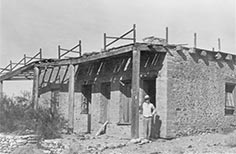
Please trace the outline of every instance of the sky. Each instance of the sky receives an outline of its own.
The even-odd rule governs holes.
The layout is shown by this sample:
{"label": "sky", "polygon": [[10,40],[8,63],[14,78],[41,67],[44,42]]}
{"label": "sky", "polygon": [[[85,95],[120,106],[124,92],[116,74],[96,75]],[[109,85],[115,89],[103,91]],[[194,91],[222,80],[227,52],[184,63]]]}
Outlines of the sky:
{"label": "sky", "polygon": [[[64,48],[70,48],[77,44],[82,39],[82,44],[83,52],[100,51],[103,47],[103,33],[105,32],[109,35],[114,36],[118,36],[132,28],[133,23],[137,25],[137,41],[141,42],[144,37],[153,36],[165,38],[165,27],[169,27],[169,43],[186,43],[189,47],[193,46],[193,34],[196,32],[198,36],[197,47],[208,49],[217,48],[217,39],[221,37],[221,49],[226,52],[236,54],[236,0],[0,0],[0,67],[4,67],[9,64],[9,61],[18,62],[25,54],[32,56],[38,52],[42,47],[44,58],[57,58],[57,46],[60,45]],[[20,91],[27,90],[31,90],[32,82],[18,82],[8,81],[4,83],[4,92],[9,95],[17,95]],[[121,42],[125,44],[131,42]]]}

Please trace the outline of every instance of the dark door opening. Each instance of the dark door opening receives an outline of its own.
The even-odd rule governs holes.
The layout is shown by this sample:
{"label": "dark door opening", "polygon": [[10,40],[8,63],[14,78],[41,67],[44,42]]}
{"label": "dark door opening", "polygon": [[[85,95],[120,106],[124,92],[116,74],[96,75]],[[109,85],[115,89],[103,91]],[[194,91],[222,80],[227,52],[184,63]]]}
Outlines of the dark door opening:
{"label": "dark door opening", "polygon": [[91,84],[89,85],[83,85],[82,87],[83,101],[81,107],[81,114],[87,114],[87,133],[90,133],[91,131],[91,119],[90,108],[89,110],[90,106],[92,97],[92,86]]}
{"label": "dark door opening", "polygon": [[92,91],[92,85],[84,85],[82,86],[82,90],[83,98],[81,108],[81,114],[89,114],[89,107],[91,103]]}
{"label": "dark door opening", "polygon": [[150,100],[152,104],[156,107],[156,80],[155,78],[153,79],[144,79],[143,82],[143,89],[145,93],[145,95],[149,95],[150,96]]}
{"label": "dark door opening", "polygon": [[105,123],[108,119],[108,105],[110,101],[111,90],[111,86],[110,82],[105,82],[107,83],[102,83],[101,86],[101,99],[100,106],[101,104],[100,108],[101,112],[100,110],[100,121],[101,123]]}

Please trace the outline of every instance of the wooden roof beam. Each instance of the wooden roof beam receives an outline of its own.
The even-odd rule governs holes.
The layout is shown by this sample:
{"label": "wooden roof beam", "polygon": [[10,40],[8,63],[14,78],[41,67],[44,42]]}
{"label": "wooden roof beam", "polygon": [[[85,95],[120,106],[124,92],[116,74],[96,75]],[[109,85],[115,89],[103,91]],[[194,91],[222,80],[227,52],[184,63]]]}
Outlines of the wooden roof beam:
{"label": "wooden roof beam", "polygon": [[22,73],[23,72],[33,69],[33,66],[36,64],[33,62],[29,64],[17,69],[7,73],[1,76],[0,77],[0,81],[7,80],[5,79],[11,78],[17,75]]}
{"label": "wooden roof beam", "polygon": [[201,52],[200,50],[200,55],[203,56],[207,56],[207,52],[203,50]]}
{"label": "wooden roof beam", "polygon": [[218,52],[215,56],[216,59],[218,60],[222,58],[222,57],[221,53]]}
{"label": "wooden roof beam", "polygon": [[226,54],[228,55],[224,58],[227,60],[233,60],[233,56],[230,54]]}

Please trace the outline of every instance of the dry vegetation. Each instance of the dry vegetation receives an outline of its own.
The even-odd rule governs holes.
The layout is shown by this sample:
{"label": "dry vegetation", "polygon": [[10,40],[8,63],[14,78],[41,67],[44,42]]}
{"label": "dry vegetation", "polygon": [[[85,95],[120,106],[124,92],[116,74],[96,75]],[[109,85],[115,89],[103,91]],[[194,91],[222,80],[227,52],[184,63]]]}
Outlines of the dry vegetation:
{"label": "dry vegetation", "polygon": [[4,96],[2,102],[1,101],[0,116],[0,132],[9,133],[14,133],[22,135],[23,134],[31,132],[32,133],[39,135],[40,138],[43,138],[48,139],[60,137],[60,132],[65,126],[66,128],[66,120],[57,112],[52,112],[51,109],[47,109],[39,108],[36,110],[33,109],[31,101],[30,93],[28,92],[23,92],[21,96],[12,97]]}

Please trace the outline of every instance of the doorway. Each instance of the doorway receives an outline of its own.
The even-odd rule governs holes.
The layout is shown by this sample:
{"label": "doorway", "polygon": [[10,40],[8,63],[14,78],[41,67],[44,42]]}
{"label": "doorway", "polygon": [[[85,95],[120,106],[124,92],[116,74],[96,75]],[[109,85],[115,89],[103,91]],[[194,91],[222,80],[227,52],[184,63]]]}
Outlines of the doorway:
{"label": "doorway", "polygon": [[150,78],[152,79],[145,79],[143,80],[143,84],[144,96],[147,95],[151,96],[150,97],[150,100],[152,104],[156,107],[156,79],[154,78]]}
{"label": "doorway", "polygon": [[92,103],[91,98],[92,100],[92,85],[90,84],[86,85],[82,85],[82,92],[83,98],[82,102],[83,101],[81,105],[81,114],[86,114],[87,116],[87,133],[90,133],[91,131],[91,116],[90,112],[91,112],[89,108],[90,108],[90,104]]}
{"label": "doorway", "polygon": [[91,103],[92,93],[92,85],[83,85],[82,87],[83,101],[82,99],[81,110],[81,114],[89,114],[90,110],[89,112],[89,107]]}

